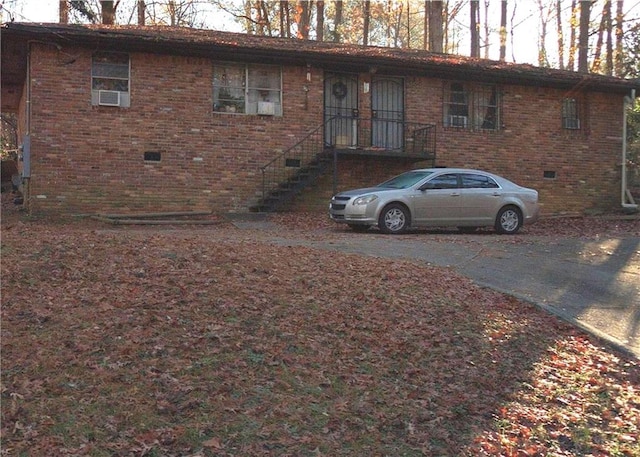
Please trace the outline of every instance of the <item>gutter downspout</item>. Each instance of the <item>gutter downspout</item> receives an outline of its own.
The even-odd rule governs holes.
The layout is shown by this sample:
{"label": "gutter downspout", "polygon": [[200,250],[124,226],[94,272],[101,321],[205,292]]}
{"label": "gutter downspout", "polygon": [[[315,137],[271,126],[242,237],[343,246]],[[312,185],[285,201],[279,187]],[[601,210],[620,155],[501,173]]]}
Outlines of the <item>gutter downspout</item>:
{"label": "gutter downspout", "polygon": [[627,169],[626,165],[627,161],[627,108],[635,102],[635,89],[632,89],[630,96],[625,96],[623,102],[623,121],[622,146],[621,191],[621,204],[624,212],[634,213],[638,211],[638,205],[634,203],[632,198],[629,194],[627,187]]}

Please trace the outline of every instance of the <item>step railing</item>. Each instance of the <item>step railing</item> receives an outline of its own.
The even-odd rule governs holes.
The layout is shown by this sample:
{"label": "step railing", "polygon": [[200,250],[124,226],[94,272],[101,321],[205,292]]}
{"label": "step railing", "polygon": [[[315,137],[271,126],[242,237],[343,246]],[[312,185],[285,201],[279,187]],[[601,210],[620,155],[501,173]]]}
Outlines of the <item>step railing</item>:
{"label": "step railing", "polygon": [[353,152],[402,157],[410,157],[419,160],[431,160],[435,166],[436,144],[435,125],[373,118],[345,117],[336,116],[328,119],[288,149],[279,154],[261,168],[262,178],[262,200],[258,207],[274,206],[265,203],[269,200],[276,201],[280,195],[288,197],[300,190],[323,169],[325,165],[336,157],[334,151],[343,154]]}

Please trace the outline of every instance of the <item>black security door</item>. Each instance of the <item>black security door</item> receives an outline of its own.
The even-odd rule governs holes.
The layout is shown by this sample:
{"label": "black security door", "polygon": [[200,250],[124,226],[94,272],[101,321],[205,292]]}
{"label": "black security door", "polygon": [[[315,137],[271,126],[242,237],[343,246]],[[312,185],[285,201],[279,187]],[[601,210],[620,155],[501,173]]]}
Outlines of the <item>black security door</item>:
{"label": "black security door", "polygon": [[353,147],[357,145],[358,141],[357,135],[358,101],[358,79],[356,75],[342,74],[328,74],[324,84],[324,102],[325,122],[327,122],[325,128],[325,142],[331,146],[344,147]]}
{"label": "black security door", "polygon": [[399,78],[376,77],[372,80],[371,93],[372,121],[372,146],[388,149],[402,149],[404,142],[404,128],[403,124],[404,118],[404,107],[403,80]]}

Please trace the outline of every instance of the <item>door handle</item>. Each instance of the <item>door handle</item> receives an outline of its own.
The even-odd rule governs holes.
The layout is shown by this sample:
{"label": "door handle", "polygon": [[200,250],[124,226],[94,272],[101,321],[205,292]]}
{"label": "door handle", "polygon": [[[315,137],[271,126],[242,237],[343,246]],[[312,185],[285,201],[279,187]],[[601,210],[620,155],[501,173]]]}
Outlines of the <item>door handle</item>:
{"label": "door handle", "polygon": [[457,197],[461,195],[459,192],[454,192],[450,194],[450,196],[455,197]]}

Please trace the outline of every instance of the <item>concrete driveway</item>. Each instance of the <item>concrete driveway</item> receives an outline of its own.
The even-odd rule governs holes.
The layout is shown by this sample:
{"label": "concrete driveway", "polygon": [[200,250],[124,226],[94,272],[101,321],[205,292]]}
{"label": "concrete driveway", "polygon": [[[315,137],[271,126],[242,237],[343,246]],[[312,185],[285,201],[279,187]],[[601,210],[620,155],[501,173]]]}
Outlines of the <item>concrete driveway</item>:
{"label": "concrete driveway", "polygon": [[468,235],[455,232],[417,232],[400,236],[389,236],[373,231],[365,234],[347,233],[337,238],[320,236],[313,240],[295,241],[285,237],[279,241],[289,244],[302,244],[319,248],[370,256],[408,259],[434,265],[451,267],[480,284],[534,303],[640,358],[640,238],[636,237],[587,240],[527,235],[501,236],[490,233]]}

